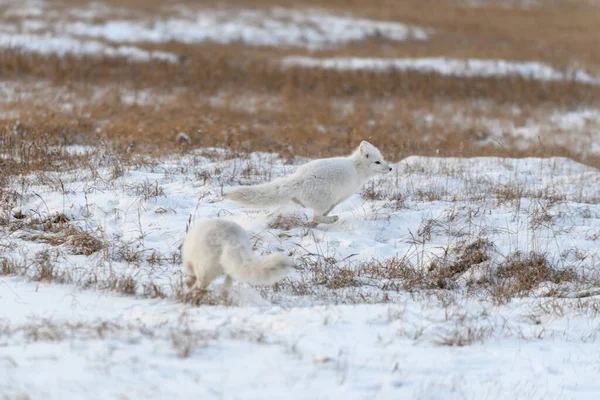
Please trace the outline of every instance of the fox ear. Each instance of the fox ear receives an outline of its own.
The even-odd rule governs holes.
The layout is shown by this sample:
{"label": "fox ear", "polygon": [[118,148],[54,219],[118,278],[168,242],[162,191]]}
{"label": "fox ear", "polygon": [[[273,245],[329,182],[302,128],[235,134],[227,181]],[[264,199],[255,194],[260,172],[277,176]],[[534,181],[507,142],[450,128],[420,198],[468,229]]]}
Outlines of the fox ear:
{"label": "fox ear", "polygon": [[359,144],[359,149],[361,154],[364,155],[368,156],[368,151],[369,143],[365,141],[361,141],[360,146]]}

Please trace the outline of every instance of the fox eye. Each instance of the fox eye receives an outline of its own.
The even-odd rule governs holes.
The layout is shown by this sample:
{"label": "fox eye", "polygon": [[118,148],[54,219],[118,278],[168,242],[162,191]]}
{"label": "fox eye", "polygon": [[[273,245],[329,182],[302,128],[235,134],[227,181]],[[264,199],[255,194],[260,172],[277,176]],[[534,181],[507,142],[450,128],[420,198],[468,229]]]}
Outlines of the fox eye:
{"label": "fox eye", "polygon": [[366,154],[366,158],[369,158],[369,156],[370,155]]}
{"label": "fox eye", "polygon": [[376,161],[375,164],[381,164],[380,161]]}

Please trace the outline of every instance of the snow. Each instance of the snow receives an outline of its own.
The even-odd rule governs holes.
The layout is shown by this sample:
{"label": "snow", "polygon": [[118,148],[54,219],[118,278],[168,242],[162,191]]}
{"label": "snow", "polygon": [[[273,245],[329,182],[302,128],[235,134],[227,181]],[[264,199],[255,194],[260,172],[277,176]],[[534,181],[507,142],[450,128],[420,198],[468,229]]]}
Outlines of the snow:
{"label": "snow", "polygon": [[[177,253],[188,221],[226,215],[255,234],[256,244],[261,251],[274,251],[282,247],[301,254],[301,250],[329,257],[368,261],[412,254],[416,248],[411,238],[420,231],[426,221],[435,220],[440,222],[431,239],[418,254],[434,257],[446,247],[462,240],[484,236],[495,244],[499,253],[505,256],[515,249],[543,251],[557,261],[564,261],[564,253],[572,247],[589,251],[580,268],[593,267],[600,256],[586,236],[587,231],[600,229],[597,185],[600,181],[600,173],[594,169],[563,158],[533,159],[470,158],[460,159],[410,157],[395,165],[392,173],[378,177],[364,190],[373,190],[380,200],[367,201],[358,193],[333,210],[341,219],[337,224],[323,226],[307,235],[304,226],[295,227],[284,233],[294,238],[291,243],[272,233],[268,225],[278,214],[294,215],[307,222],[311,216],[309,210],[288,206],[266,210],[245,209],[222,199],[222,191],[240,182],[254,183],[293,172],[295,165],[286,165],[275,155],[253,154],[247,158],[209,157],[197,154],[176,159],[169,159],[147,168],[134,169],[112,181],[113,168],[101,167],[97,173],[74,171],[62,175],[48,172],[45,180],[62,182],[59,193],[55,184],[40,184],[35,174],[15,183],[15,191],[24,185],[29,189],[19,191],[23,200],[12,206],[32,216],[50,216],[61,213],[72,219],[75,224],[89,230],[100,230],[104,238],[116,238],[134,245],[144,252],[156,251],[161,254]],[[176,279],[180,273],[169,268],[164,271],[136,269],[136,273],[152,278]],[[512,188],[524,197],[515,204],[502,202],[497,192]],[[542,209],[555,221],[548,226],[534,226],[531,214]],[[89,260],[68,256],[68,263],[77,271],[84,270]],[[17,230],[5,238],[10,241],[32,234],[27,230]],[[391,200],[397,193],[402,195],[405,204],[400,208],[392,208]],[[100,155],[97,163],[110,163],[111,156]],[[102,255],[97,253],[94,261],[103,264]],[[253,171],[251,177],[243,174],[246,170]],[[120,263],[112,263],[110,267],[113,271]],[[121,265],[126,270],[135,266]],[[37,248],[36,243],[24,242]]]}
{"label": "snow", "polygon": [[479,136],[473,139],[475,145],[485,145],[510,147],[515,146],[522,150],[537,148],[541,143],[547,147],[562,148],[585,157],[600,154],[600,110],[593,108],[559,108],[552,110],[539,109],[525,111],[516,106],[512,106],[508,108],[486,102],[478,101],[473,103],[469,111],[454,107],[441,107],[433,112],[425,111],[417,111],[412,114],[419,125],[421,124],[424,132],[422,141],[427,141],[429,137],[436,134],[438,129],[443,130],[452,126],[456,129],[467,129],[475,131]]}
{"label": "snow", "polygon": [[0,4],[5,6],[4,15],[14,17],[39,17],[44,15],[45,9],[47,5],[45,1],[33,0],[23,0],[16,2],[9,0],[1,0]]}
{"label": "snow", "polygon": [[[448,316],[439,302],[413,300],[407,295],[397,304],[374,305],[298,307],[187,307],[164,301],[134,300],[89,292],[80,292],[64,286],[31,285],[16,279],[1,278],[0,301],[3,319],[11,320],[0,336],[0,363],[4,371],[0,393],[27,394],[33,398],[111,398],[125,395],[129,398],[201,397],[206,398],[263,398],[267,397],[364,399],[369,398],[521,398],[526,395],[553,399],[564,398],[594,399],[600,389],[597,376],[599,350],[594,342],[598,329],[589,322],[589,315],[575,313],[567,318],[545,318],[541,326],[526,321],[523,317],[533,309],[544,306],[542,301],[518,301],[508,307],[497,307],[462,301],[451,308]],[[439,346],[438,341],[462,327],[466,330],[472,323],[494,330],[485,342],[463,347]],[[180,358],[172,340],[179,335],[196,337],[198,341],[188,358]],[[591,332],[588,340],[580,339]]]}
{"label": "snow", "polygon": [[[151,17],[96,3],[61,11],[50,9],[48,3],[31,1],[17,7],[8,2],[4,15],[15,19],[1,25],[0,48],[16,48],[41,54],[57,54],[63,56],[67,54],[116,57],[123,56],[138,62],[159,59],[176,63],[178,55],[158,51],[150,52],[131,45],[137,43],[157,43],[180,42],[190,44],[205,42],[228,43],[241,43],[254,46],[280,46],[303,47],[314,49],[339,45],[363,40],[375,36],[393,41],[414,40],[427,40],[431,30],[391,21],[380,21],[335,14],[316,9],[298,10],[277,7],[264,10],[242,9],[195,9],[179,8],[162,18]],[[103,42],[108,40],[112,45]]]}
{"label": "snow", "polygon": [[576,81],[595,85],[600,83],[600,78],[592,75],[581,69],[574,69],[566,71],[560,71],[546,64],[538,62],[515,62],[498,59],[461,59],[437,57],[427,58],[361,58],[357,57],[319,58],[300,56],[289,56],[282,60],[283,66],[299,66],[303,67],[348,70],[369,70],[382,71],[386,70],[413,71],[428,73],[436,73],[449,76],[486,77],[495,77],[516,76],[529,79],[548,81]]}
{"label": "snow", "polygon": [[379,21],[333,14],[318,10],[295,10],[280,8],[274,8],[266,10],[219,10],[207,9],[199,11],[181,10],[182,16],[155,20],[151,25],[145,21],[113,20],[97,24],[91,24],[83,21],[65,24],[63,28],[67,33],[74,35],[101,38],[120,43],[155,42],[161,43],[172,41],[187,43],[195,43],[207,41],[222,43],[241,42],[248,45],[267,46],[287,46],[317,48],[363,40],[372,36],[379,36],[392,41],[415,40],[427,40],[429,33],[427,29],[408,26],[397,22]]}
{"label": "snow", "polygon": [[[361,260],[380,259],[411,254],[416,248],[410,237],[420,230],[424,222],[431,219],[438,220],[445,226],[419,256],[430,252],[432,258],[459,239],[476,238],[484,231],[497,228],[502,230],[487,237],[499,247],[500,254],[506,255],[513,249],[547,251],[559,260],[567,246],[589,248],[584,232],[569,232],[568,239],[557,245],[555,226],[574,227],[565,215],[576,216],[580,209],[587,208],[592,215],[600,214],[600,208],[594,204],[598,199],[596,184],[600,182],[600,174],[594,169],[562,158],[509,160],[494,158],[449,159],[428,159],[409,157],[396,166],[393,174],[377,177],[375,187],[381,196],[390,197],[397,193],[407,196],[408,209],[401,212],[389,208],[389,200],[366,202],[357,194],[336,208],[341,223],[325,226],[305,236],[302,226],[287,232],[295,237],[294,242],[310,253],[344,259],[358,252]],[[191,216],[192,222],[200,218],[215,217],[224,213],[257,235],[257,242],[264,242],[262,251],[271,251],[292,245],[280,239],[272,240],[268,224],[278,213],[295,214],[307,222],[311,211],[290,207],[273,210],[255,210],[241,208],[232,203],[222,201],[221,191],[238,182],[254,183],[272,177],[291,173],[296,167],[287,165],[273,155],[254,154],[250,158],[217,161],[195,156],[163,163],[148,170],[134,170],[116,180],[116,185],[105,183],[112,170],[103,168],[99,182],[89,180],[91,175],[72,173],[60,178],[65,186],[65,196],[56,196],[55,186],[37,186],[35,177],[30,178],[31,191],[39,195],[24,196],[30,200],[17,205],[21,209],[40,215],[64,214],[90,229],[102,229],[105,237],[119,237],[143,248],[165,254],[176,252],[183,237],[182,231]],[[480,193],[492,193],[500,188],[517,188],[526,195],[517,208],[509,206],[497,207],[498,200],[492,198],[482,201]],[[561,217],[551,226],[531,233],[531,211],[541,206],[553,216]],[[559,194],[566,201],[548,205],[537,198],[542,194]],[[599,221],[585,218],[574,225],[579,229],[597,229]],[[458,217],[468,214],[470,210],[481,215],[467,224]],[[257,176],[243,178],[240,174],[245,169],[256,170]],[[438,201],[422,203],[423,193],[429,193]],[[589,263],[600,260],[598,253],[594,251],[589,254]],[[205,185],[193,176],[212,176]],[[463,232],[457,238],[443,234],[454,230]],[[533,244],[529,239],[532,233],[540,236]],[[88,261],[73,258],[75,265]],[[168,210],[162,215],[157,209]],[[187,173],[177,172],[182,167]]]}
{"label": "snow", "polygon": [[463,2],[465,6],[476,8],[495,7],[499,7],[507,9],[530,9],[535,8],[541,5],[541,0],[464,0]]}
{"label": "snow", "polygon": [[558,125],[561,129],[568,130],[581,130],[591,125],[596,126],[600,125],[600,111],[596,109],[587,108],[589,109],[583,109],[575,110],[564,113],[554,113],[550,118],[550,122]]}
{"label": "snow", "polygon": [[[46,30],[64,40],[85,40],[92,38],[107,40],[114,43],[165,43],[173,41],[191,44],[209,41],[226,44],[239,42],[255,46],[281,46],[304,47],[314,49],[339,45],[363,40],[374,36],[393,41],[416,40],[427,40],[431,30],[391,21],[381,21],[336,14],[317,9],[297,10],[278,7],[264,10],[242,9],[209,9],[195,10],[180,8],[174,16],[150,19],[139,15],[125,15],[121,10],[93,4],[88,7],[69,10],[69,18],[51,22],[33,18],[42,16],[42,8],[35,6],[12,11],[25,19],[21,20],[19,25],[23,34]],[[106,21],[94,23],[93,19],[103,15]]]}
{"label": "snow", "polygon": [[0,33],[0,48],[9,49],[17,49],[24,52],[30,52],[45,55],[56,54],[60,56],[71,55],[80,56],[84,55],[88,56],[105,57],[124,57],[133,61],[144,62],[151,60],[161,60],[169,62],[177,62],[178,58],[177,55],[165,52],[155,51],[148,51],[132,46],[110,46],[98,41],[86,40],[80,40],[73,38],[39,34],[18,34]]}
{"label": "snow", "polygon": [[[87,256],[73,254],[69,242],[56,246],[34,239],[44,233],[29,225],[0,228],[1,258],[28,267],[27,278],[0,276],[0,393],[35,398],[154,398],[198,396],[204,398],[444,398],[596,398],[599,389],[598,297],[576,298],[578,288],[565,287],[561,297],[546,297],[544,284],[523,297],[498,305],[487,294],[471,295],[459,281],[456,290],[406,291],[386,288],[386,279],[358,278],[362,286],[331,289],[309,278],[325,256],[351,269],[360,263],[405,256],[413,269],[427,268],[431,260],[440,262],[445,252],[461,242],[483,237],[493,243],[491,262],[499,262],[511,252],[533,250],[546,254],[554,265],[571,267],[581,275],[597,276],[599,263],[600,207],[597,200],[600,171],[567,159],[437,158],[409,157],[393,165],[394,171],[378,177],[364,189],[375,191],[379,200],[366,200],[358,193],[333,211],[341,220],[313,229],[297,225],[279,229],[268,227],[276,216],[293,214],[307,222],[311,212],[290,204],[265,210],[245,209],[222,199],[222,191],[231,185],[257,183],[293,172],[305,159],[287,165],[274,153],[234,154],[222,149],[197,150],[189,154],[122,165],[108,150],[85,147],[52,150],[89,158],[89,167],[11,178],[4,193],[19,193],[1,212],[23,212],[26,221],[63,213],[73,225],[106,239],[109,248]],[[176,256],[188,223],[214,217],[230,218],[248,229],[257,253],[287,250],[304,271],[294,272],[281,288],[255,288],[235,282],[231,305],[192,307],[176,301],[174,294],[183,274]],[[70,272],[71,283],[64,285],[30,281],[40,251],[46,251],[57,269]],[[138,295],[127,297],[88,283],[90,275],[101,281],[117,276],[132,276],[138,283]],[[153,282],[167,293],[166,299],[144,299],[140,288]],[[308,292],[300,293],[291,289],[308,281]],[[141,255],[128,261],[119,254],[127,251]],[[449,346],[457,337],[466,340],[463,346]],[[397,192],[404,199],[398,207],[392,199]],[[151,254],[158,254],[159,263],[150,263]],[[511,188],[517,198],[502,194]],[[221,280],[210,287],[217,292]]]}

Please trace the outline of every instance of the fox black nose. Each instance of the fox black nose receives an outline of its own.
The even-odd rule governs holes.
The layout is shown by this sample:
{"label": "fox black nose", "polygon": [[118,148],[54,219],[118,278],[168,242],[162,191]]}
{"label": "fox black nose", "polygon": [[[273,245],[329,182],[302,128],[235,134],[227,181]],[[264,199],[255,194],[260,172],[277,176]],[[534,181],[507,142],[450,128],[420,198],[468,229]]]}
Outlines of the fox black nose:
{"label": "fox black nose", "polygon": [[390,166],[389,171],[392,171],[392,168]]}

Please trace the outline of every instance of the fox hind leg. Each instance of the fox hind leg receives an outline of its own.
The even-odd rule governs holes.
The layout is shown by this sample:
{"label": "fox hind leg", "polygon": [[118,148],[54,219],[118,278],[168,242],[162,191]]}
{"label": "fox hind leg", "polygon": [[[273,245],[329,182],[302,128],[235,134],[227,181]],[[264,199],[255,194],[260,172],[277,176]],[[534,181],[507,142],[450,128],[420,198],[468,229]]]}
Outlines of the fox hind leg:
{"label": "fox hind leg", "polygon": [[193,290],[206,290],[207,288],[214,279],[222,273],[220,265],[214,266],[214,260],[208,259],[204,259],[200,260],[196,260],[193,265],[186,263],[186,268],[189,277],[188,282],[189,287],[191,286]]}
{"label": "fox hind leg", "polygon": [[197,281],[197,278],[194,276],[189,276],[185,283],[188,289],[194,286]]}
{"label": "fox hind leg", "polygon": [[224,296],[226,296],[228,295],[232,285],[232,278],[228,275],[226,275],[224,283],[223,283],[221,291]]}
{"label": "fox hind leg", "polygon": [[192,288],[192,289],[196,290],[200,290],[202,291],[206,290],[206,289],[210,283],[210,280],[201,278],[197,278]]}
{"label": "fox hind leg", "polygon": [[188,277],[185,283],[188,289],[195,285],[196,281],[197,283],[197,278],[194,271],[192,263],[186,262],[185,265],[186,272]]}
{"label": "fox hind leg", "polygon": [[[328,214],[340,203],[335,203],[325,211],[322,215],[324,216],[328,216]],[[333,216],[333,219],[334,217],[336,221],[338,220],[338,216]]]}
{"label": "fox hind leg", "polygon": [[336,215],[332,216],[328,216],[328,215],[331,211],[337,204],[337,203],[329,207],[325,212],[321,213],[315,210],[315,214],[313,217],[312,223],[311,224],[313,227],[320,223],[329,224],[336,223],[339,219],[340,218]]}
{"label": "fox hind leg", "polygon": [[327,224],[331,224],[336,222],[340,218],[337,216],[332,216],[314,215],[311,223],[312,227],[314,227],[318,224],[322,223]]}
{"label": "fox hind leg", "polygon": [[198,274],[194,264],[188,261],[189,262],[185,262],[185,267],[188,278],[185,284],[189,289],[194,290],[198,289],[201,290],[205,290],[212,280],[213,279],[206,279],[210,277],[205,276],[201,276]]}
{"label": "fox hind leg", "polygon": [[315,215],[314,215],[312,223],[313,227],[320,223],[331,224],[336,222],[340,219],[337,215],[331,216],[327,215],[340,203],[338,202],[333,204],[327,209],[327,210],[322,213],[319,213],[319,212],[315,210]]}

